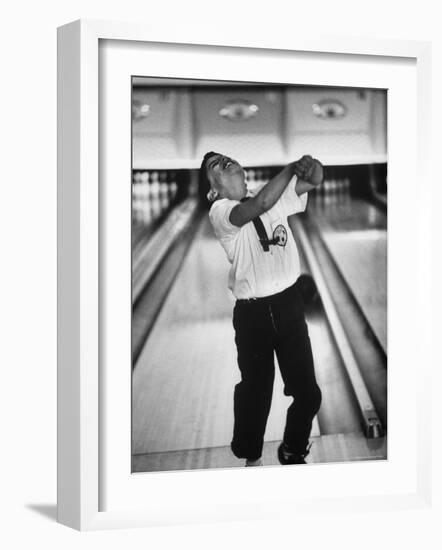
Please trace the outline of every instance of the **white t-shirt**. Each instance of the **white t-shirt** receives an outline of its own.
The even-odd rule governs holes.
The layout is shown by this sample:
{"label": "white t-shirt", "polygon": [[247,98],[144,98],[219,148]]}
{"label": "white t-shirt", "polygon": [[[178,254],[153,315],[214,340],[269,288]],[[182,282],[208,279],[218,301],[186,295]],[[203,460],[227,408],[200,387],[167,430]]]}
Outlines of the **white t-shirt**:
{"label": "white t-shirt", "polygon": [[[235,200],[221,199],[215,201],[210,210],[209,216],[216,235],[224,249],[231,266],[229,274],[228,285],[236,299],[247,299],[273,295],[284,290],[293,284],[300,275],[300,265],[297,247],[286,217],[305,210],[307,202],[307,192],[298,197],[295,189],[297,178],[294,176],[275,205],[269,210],[260,216],[266,231],[268,239],[278,237],[280,244],[276,245],[270,245],[268,253],[264,251],[254,225],[252,221],[240,227],[233,225],[229,219],[231,211],[239,202]],[[260,190],[254,190],[255,194]]]}

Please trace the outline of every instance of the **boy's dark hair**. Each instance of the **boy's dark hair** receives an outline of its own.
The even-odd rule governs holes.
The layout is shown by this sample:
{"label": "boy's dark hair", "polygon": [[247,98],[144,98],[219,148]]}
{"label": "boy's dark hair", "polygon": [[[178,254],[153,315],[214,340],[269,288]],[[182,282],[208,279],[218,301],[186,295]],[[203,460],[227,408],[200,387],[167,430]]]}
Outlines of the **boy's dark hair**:
{"label": "boy's dark hair", "polygon": [[210,158],[215,155],[220,154],[213,151],[210,151],[205,154],[202,161],[199,171],[198,184],[200,197],[204,204],[209,205],[210,203],[207,198],[207,194],[211,189],[209,180],[207,176],[207,164]]}

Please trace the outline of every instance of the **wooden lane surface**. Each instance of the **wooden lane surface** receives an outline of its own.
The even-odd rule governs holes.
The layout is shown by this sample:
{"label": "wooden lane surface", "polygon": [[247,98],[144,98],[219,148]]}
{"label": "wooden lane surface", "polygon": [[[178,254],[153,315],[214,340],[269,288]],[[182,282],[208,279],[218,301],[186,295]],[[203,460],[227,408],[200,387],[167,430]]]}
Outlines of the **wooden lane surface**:
{"label": "wooden lane surface", "polygon": [[[231,452],[229,446],[218,447],[136,455],[132,459],[132,472],[145,472],[160,471],[244,467],[244,461],[236,458]],[[387,441],[385,437],[374,440],[367,440],[361,432],[327,435],[311,438],[313,444],[306,464],[322,464],[327,463],[383,460],[387,459]],[[272,466],[279,465],[277,458],[277,448],[280,441],[269,441],[264,444],[263,461],[264,466]]]}
{"label": "wooden lane surface", "polygon": [[308,204],[308,212],[315,213],[317,222],[320,223],[322,229],[332,232],[355,231],[371,229],[387,231],[387,215],[377,207],[359,198],[350,197],[346,197],[345,200],[333,202],[321,201],[313,198]]}
{"label": "wooden lane surface", "polygon": [[[228,446],[231,440],[233,421],[233,387],[239,380],[232,322],[232,312],[234,300],[227,288],[228,262],[221,247],[214,237],[209,221],[205,216],[200,226],[179,274],[170,292],[137,362],[133,375],[133,454],[213,447]],[[266,430],[266,440],[277,440],[282,437],[286,410],[292,399],[283,395],[283,385],[277,368],[276,374],[273,403]],[[315,421],[313,435],[319,435],[319,427]]]}
{"label": "wooden lane surface", "polygon": [[[308,317],[309,334],[312,347],[317,381],[323,395],[321,406],[318,416],[321,434],[356,432],[361,426],[357,405],[350,388],[350,384],[343,365],[334,345],[328,324],[324,315],[317,315]],[[313,429],[312,436],[319,435]]]}
{"label": "wooden lane surface", "polygon": [[313,200],[308,210],[314,214],[315,220],[321,231],[322,236],[343,276],[367,319],[383,349],[387,354],[387,246],[386,215],[374,206],[357,199],[352,199],[345,204],[317,205]]}

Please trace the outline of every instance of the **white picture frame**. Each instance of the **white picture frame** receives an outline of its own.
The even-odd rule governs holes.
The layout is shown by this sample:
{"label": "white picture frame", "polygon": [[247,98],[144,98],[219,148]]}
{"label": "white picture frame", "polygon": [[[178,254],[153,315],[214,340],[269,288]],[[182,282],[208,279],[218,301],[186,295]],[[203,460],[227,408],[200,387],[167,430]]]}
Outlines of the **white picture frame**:
{"label": "white picture frame", "polygon": [[[428,506],[431,498],[430,389],[431,356],[419,364],[420,376],[416,377],[416,360],[428,353],[429,328],[431,304],[431,250],[424,246],[418,248],[416,264],[400,284],[418,283],[411,292],[410,307],[415,315],[413,329],[419,332],[419,340],[404,357],[409,357],[404,368],[404,395],[398,396],[393,384],[388,399],[409,404],[409,456],[405,456],[403,436],[397,436],[398,445],[389,450],[389,464],[337,465],[307,469],[301,478],[298,470],[283,468],[266,468],[251,472],[238,471],[165,473],[131,477],[124,456],[130,454],[130,434],[127,429],[127,396],[123,416],[126,420],[115,429],[123,458],[105,462],[113,444],[105,439],[106,403],[118,395],[118,379],[104,385],[103,374],[108,354],[103,352],[103,329],[108,283],[102,284],[109,262],[103,260],[103,235],[110,227],[100,222],[100,213],[107,209],[115,213],[117,197],[104,199],[100,181],[100,116],[104,108],[100,101],[100,46],[106,41],[124,45],[125,55],[134,47],[168,48],[178,63],[197,52],[201,59],[194,72],[182,76],[214,78],[209,59],[217,52],[228,57],[233,63],[247,52],[259,62],[260,56],[273,56],[283,68],[296,53],[316,58],[325,68],[332,59],[356,64],[371,60],[394,67],[403,62],[415,68],[406,72],[418,88],[410,92],[418,122],[404,143],[411,173],[417,168],[423,182],[428,174],[430,102],[429,93],[431,44],[426,42],[378,40],[341,36],[312,38],[299,34],[269,43],[264,38],[212,43],[201,34],[200,38],[185,34],[167,36],[133,23],[93,21],[76,21],[58,29],[58,522],[82,530],[288,516],[294,513],[313,513],[332,509],[336,512]],[[421,204],[415,211],[419,226],[410,245],[429,242],[429,212],[424,208],[431,200],[431,188],[428,184],[421,184]],[[393,156],[391,178],[404,180],[405,197],[401,200],[405,210],[412,205],[410,177],[394,159],[396,154],[389,135],[389,151]],[[149,502],[142,506],[131,497],[134,484],[149,490]],[[370,486],[370,476],[395,479],[389,487]],[[288,480],[304,487],[296,497],[287,493]],[[388,212],[404,223],[393,207],[399,197],[393,192],[388,196],[393,206]],[[367,489],[355,487],[352,480],[367,476]],[[128,309],[119,320],[127,332],[130,315]],[[103,497],[103,485],[113,484],[111,498]],[[389,272],[389,289],[397,279],[398,268]],[[150,76],[170,76],[166,67],[160,75],[157,67]],[[228,493],[228,487],[242,487],[243,493]],[[118,58],[106,57],[104,62],[118,65]],[[394,264],[399,268],[402,256],[398,253]],[[395,251],[394,241],[389,243],[389,253]],[[388,307],[399,309],[400,302],[396,301]],[[123,156],[130,158],[129,142]],[[122,479],[115,480],[117,471],[122,471]],[[125,249],[116,247],[115,256]],[[398,120],[390,118],[393,128]],[[120,392],[128,388],[126,380]],[[258,484],[261,492],[253,491]]]}

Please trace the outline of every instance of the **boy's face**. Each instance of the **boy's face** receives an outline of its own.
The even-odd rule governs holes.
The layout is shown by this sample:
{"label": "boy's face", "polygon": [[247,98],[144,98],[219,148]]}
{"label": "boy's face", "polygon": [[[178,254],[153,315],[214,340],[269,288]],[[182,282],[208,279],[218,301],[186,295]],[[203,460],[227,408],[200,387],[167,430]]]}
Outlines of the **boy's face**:
{"label": "boy's face", "polygon": [[235,200],[241,200],[247,194],[247,188],[245,182],[245,172],[239,163],[229,157],[219,154],[215,154],[209,158],[206,167],[208,178],[212,188],[217,192],[220,198],[227,198]]}

